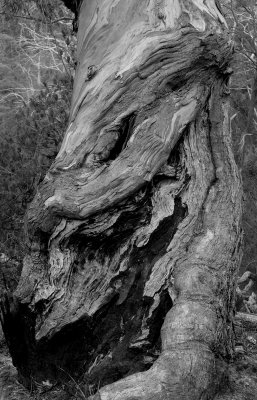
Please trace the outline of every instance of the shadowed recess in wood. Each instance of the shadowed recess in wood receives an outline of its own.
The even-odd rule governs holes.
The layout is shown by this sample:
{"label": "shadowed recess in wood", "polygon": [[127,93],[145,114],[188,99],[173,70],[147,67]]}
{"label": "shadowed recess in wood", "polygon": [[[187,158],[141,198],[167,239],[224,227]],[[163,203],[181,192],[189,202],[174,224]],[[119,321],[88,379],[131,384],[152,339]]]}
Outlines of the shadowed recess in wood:
{"label": "shadowed recess in wood", "polygon": [[132,114],[124,118],[122,122],[120,129],[119,127],[119,132],[117,141],[112,149],[111,149],[106,161],[110,160],[114,160],[121,152],[126,146],[131,136],[133,131],[133,127],[136,116],[134,112]]}

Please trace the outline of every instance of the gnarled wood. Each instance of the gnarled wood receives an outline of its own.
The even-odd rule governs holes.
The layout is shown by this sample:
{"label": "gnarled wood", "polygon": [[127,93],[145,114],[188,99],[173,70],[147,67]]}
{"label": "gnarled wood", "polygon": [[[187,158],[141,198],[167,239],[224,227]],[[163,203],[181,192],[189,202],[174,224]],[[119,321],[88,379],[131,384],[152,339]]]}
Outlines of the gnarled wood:
{"label": "gnarled wood", "polygon": [[[90,383],[102,386],[97,395],[101,400],[117,399],[211,399],[217,390],[219,377],[218,360],[227,360],[233,353],[233,307],[236,273],[240,258],[241,185],[231,150],[230,134],[227,122],[227,85],[232,48],[226,29],[226,24],[214,0],[130,0],[89,0],[82,3],[79,22],[78,55],[79,63],[75,81],[69,126],[60,151],[28,211],[28,229],[30,248],[11,310],[7,301],[3,310],[5,331],[14,360],[24,381],[60,378],[61,371],[84,373]],[[23,335],[18,344],[14,326],[18,324]]]}
{"label": "gnarled wood", "polygon": [[257,315],[255,314],[251,314],[240,312],[239,311],[236,315],[236,320],[239,321],[246,330],[252,330],[257,331]]}

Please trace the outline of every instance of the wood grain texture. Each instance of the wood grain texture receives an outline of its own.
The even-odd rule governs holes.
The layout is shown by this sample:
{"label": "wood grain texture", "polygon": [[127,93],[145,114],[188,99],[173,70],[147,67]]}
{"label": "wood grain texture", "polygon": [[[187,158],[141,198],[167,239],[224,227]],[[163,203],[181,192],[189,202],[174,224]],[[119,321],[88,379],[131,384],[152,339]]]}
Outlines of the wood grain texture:
{"label": "wood grain texture", "polygon": [[[174,400],[199,400],[214,398],[223,369],[217,366],[233,355],[233,311],[236,274],[241,254],[241,183],[232,154],[227,112],[227,89],[232,48],[224,19],[213,0],[97,0],[87,0],[82,3],[79,17],[78,62],[69,124],[59,153],[28,210],[27,223],[30,250],[25,260],[22,275],[15,295],[16,315],[4,310],[5,330],[13,357],[23,379],[27,384],[32,375],[36,380],[59,377],[58,367],[68,368],[70,373],[86,373],[89,381],[102,386],[95,398],[103,400],[167,399]],[[19,343],[19,352],[13,329],[13,320],[19,321],[25,336]]]}

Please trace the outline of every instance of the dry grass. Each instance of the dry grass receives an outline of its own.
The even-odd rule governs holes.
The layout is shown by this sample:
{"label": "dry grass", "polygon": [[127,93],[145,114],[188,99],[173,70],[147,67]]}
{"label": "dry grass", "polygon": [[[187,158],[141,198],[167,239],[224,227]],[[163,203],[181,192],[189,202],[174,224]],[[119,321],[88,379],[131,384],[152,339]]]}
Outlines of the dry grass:
{"label": "dry grass", "polygon": [[45,388],[39,387],[37,391],[31,392],[26,389],[18,382],[18,378],[16,368],[13,366],[11,358],[8,354],[6,348],[0,344],[0,400],[59,400],[80,399],[80,397],[76,397],[58,388],[54,388],[50,390],[45,390]]}
{"label": "dry grass", "polygon": [[29,392],[18,382],[17,378],[17,374],[16,370],[12,364],[11,359],[9,356],[2,354],[0,356],[0,400],[31,400],[32,398]]}
{"label": "dry grass", "polygon": [[241,349],[236,355],[234,362],[227,366],[228,381],[224,388],[223,392],[219,394],[215,397],[215,400],[257,400],[257,374],[256,376],[257,369],[257,331],[255,330],[243,330],[241,337],[236,338],[242,343]]}
{"label": "dry grass", "polygon": [[[215,398],[215,400],[257,400],[257,331],[242,331],[237,339],[242,345],[242,351],[238,353],[233,363],[227,365],[228,380],[224,382],[224,386],[220,393]],[[55,387],[50,390],[46,390],[46,388],[39,386],[36,392],[31,393],[20,384],[17,379],[17,371],[13,365],[10,357],[4,344],[0,337],[0,400],[83,400],[87,399],[85,387],[78,385],[72,377],[67,375],[68,384],[65,390]]]}

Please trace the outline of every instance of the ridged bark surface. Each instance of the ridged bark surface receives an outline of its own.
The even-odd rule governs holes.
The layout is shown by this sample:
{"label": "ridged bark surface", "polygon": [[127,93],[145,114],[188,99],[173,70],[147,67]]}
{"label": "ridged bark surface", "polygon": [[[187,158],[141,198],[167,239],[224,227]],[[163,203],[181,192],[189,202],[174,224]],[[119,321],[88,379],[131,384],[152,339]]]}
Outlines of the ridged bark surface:
{"label": "ridged bark surface", "polygon": [[227,113],[227,88],[232,50],[224,19],[213,0],[87,0],[82,3],[79,16],[78,63],[69,125],[60,151],[28,211],[27,220],[29,247],[21,278],[13,299],[2,306],[5,331],[14,360],[24,382],[59,379],[63,372],[83,374],[92,387],[100,388],[96,397],[102,400],[213,399],[225,369],[223,363],[233,355],[233,313],[235,280],[240,257],[241,184],[232,153]]}

